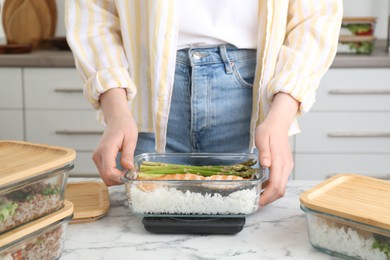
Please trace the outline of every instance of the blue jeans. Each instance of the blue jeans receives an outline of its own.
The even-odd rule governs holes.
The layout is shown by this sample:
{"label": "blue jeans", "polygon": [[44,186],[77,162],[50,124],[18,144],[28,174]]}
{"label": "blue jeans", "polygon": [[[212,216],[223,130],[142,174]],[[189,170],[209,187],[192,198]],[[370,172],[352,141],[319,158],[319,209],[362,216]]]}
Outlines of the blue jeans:
{"label": "blue jeans", "polygon": [[[236,153],[249,152],[250,128],[250,121],[252,109],[252,89],[256,64],[256,50],[238,49],[229,45],[220,45],[211,47],[186,49],[178,51],[172,98],[168,123],[166,152],[205,152]],[[154,133],[139,133],[138,143],[135,151],[135,155],[142,153],[155,151]]]}

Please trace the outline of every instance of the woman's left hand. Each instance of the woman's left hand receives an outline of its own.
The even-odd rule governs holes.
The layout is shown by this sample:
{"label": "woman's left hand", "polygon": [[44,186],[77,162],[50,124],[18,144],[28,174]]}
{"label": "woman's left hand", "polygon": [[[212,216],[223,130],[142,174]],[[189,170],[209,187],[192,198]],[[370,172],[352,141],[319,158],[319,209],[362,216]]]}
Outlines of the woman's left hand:
{"label": "woman's left hand", "polygon": [[289,95],[284,93],[278,93],[275,97],[270,110],[266,118],[263,123],[257,126],[255,134],[255,143],[259,153],[259,158],[260,164],[264,167],[269,167],[270,172],[266,188],[260,199],[260,206],[263,206],[272,202],[284,196],[286,190],[287,182],[294,165],[288,135],[288,130],[298,111],[299,103]]}

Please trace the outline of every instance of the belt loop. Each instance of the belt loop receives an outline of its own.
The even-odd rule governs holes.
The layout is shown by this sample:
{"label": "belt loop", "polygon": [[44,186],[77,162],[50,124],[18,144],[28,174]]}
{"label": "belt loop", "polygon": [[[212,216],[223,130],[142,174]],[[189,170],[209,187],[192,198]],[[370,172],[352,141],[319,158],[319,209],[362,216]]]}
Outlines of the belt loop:
{"label": "belt loop", "polygon": [[219,45],[219,49],[221,57],[225,65],[225,70],[227,74],[232,74],[233,72],[232,68],[233,64],[229,59],[227,54],[227,50],[226,45]]}

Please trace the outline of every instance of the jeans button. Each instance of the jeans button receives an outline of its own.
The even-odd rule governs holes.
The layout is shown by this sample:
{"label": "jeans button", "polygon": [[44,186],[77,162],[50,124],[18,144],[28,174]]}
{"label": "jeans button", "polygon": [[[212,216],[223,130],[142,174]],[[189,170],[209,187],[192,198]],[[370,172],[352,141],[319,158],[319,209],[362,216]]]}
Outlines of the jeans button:
{"label": "jeans button", "polygon": [[199,60],[201,58],[201,54],[200,53],[196,51],[197,52],[193,52],[192,56],[196,59]]}

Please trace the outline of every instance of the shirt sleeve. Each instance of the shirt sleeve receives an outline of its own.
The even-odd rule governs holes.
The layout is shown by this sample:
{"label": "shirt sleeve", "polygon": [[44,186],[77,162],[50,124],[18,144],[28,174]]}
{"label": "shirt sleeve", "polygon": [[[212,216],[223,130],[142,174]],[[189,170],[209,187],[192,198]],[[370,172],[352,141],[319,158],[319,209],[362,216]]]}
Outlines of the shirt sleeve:
{"label": "shirt sleeve", "polygon": [[287,93],[300,102],[299,112],[302,113],[309,111],[315,101],[315,94],[321,79],[332,63],[336,53],[343,11],[341,0],[323,0],[319,1],[301,0],[290,0],[289,5],[287,21],[287,28],[284,43],[279,53],[274,76],[268,86],[267,99],[272,100],[275,94],[279,92]]}
{"label": "shirt sleeve", "polygon": [[84,94],[95,109],[100,109],[100,95],[112,88],[121,88],[126,89],[128,101],[132,99],[136,93],[136,88],[134,82],[131,78],[129,72],[129,68],[122,42],[119,17],[118,16],[115,1],[79,0],[67,0],[65,11],[65,23],[67,40],[74,56],[76,67],[80,74],[84,82],[83,90]]}

